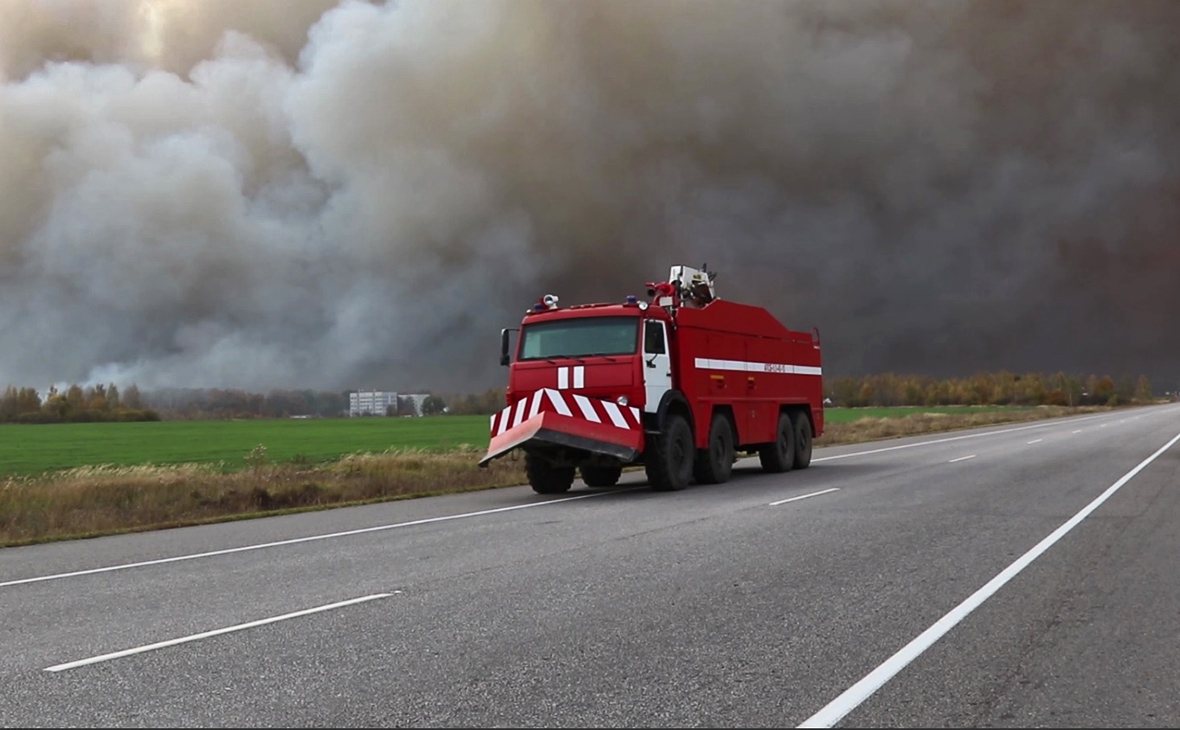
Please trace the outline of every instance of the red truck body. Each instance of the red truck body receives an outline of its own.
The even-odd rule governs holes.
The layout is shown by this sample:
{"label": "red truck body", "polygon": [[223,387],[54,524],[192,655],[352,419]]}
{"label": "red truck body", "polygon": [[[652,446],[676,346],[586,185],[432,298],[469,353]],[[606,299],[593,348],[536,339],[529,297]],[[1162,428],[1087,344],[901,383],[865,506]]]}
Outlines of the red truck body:
{"label": "red truck body", "polygon": [[765,470],[778,472],[809,466],[812,439],[823,433],[822,372],[819,333],[789,330],[764,308],[714,297],[711,272],[674,266],[667,283],[647,285],[651,303],[630,296],[626,302],[556,307],[556,297],[544,297],[523,319],[513,358],[508,356],[509,330],[505,330],[502,362],[510,365],[505,409],[491,418],[491,438],[481,466],[518,448],[524,452],[530,484],[541,494],[568,491],[576,468],[588,486],[614,485],[624,466],[643,464],[654,489],[679,490],[692,481],[711,483],[725,481],[739,452],[758,453]]}

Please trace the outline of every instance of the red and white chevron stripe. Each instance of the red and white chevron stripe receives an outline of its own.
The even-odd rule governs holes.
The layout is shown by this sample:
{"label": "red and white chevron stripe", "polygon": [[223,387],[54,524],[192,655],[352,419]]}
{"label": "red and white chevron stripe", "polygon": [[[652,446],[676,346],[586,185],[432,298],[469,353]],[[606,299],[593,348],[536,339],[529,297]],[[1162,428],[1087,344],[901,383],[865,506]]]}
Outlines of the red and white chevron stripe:
{"label": "red and white chevron stripe", "polygon": [[579,417],[591,422],[609,425],[622,429],[639,430],[643,428],[639,409],[596,398],[591,398],[577,394],[564,393],[558,390],[546,388],[537,391],[527,397],[491,416],[491,436],[495,437],[545,411],[552,411],[564,416]]}

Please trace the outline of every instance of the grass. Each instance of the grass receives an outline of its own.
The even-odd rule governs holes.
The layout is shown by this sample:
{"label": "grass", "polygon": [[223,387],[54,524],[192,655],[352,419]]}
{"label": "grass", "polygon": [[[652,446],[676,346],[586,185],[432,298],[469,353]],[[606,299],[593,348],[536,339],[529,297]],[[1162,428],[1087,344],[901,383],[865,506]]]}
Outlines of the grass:
{"label": "grass", "polygon": [[275,465],[259,455],[252,466],[229,474],[209,465],[195,464],[168,466],[88,466],[31,477],[13,477],[0,481],[0,545],[8,546],[196,524],[322,508],[514,485],[522,483],[520,461],[503,458],[482,469],[476,464],[484,450],[468,446],[448,452],[402,449],[380,453],[348,455],[335,462],[313,466]]}
{"label": "grass", "polygon": [[1104,407],[1067,407],[1063,406],[1001,407],[948,406],[929,408],[919,407],[889,408],[825,409],[825,433],[813,442],[817,446],[856,443],[928,433],[978,427],[1002,423],[1031,421],[1108,410]]}
{"label": "grass", "polygon": [[[0,547],[281,514],[291,512],[524,484],[523,462],[510,456],[478,468],[487,440],[487,417],[447,417],[418,419],[363,419],[272,421],[119,423],[0,427]],[[851,443],[1016,421],[1027,421],[1110,409],[1050,407],[1024,408],[946,408],[826,409],[826,432],[814,442],[816,446]]]}
{"label": "grass", "polygon": [[26,425],[0,424],[0,476],[29,475],[101,464],[119,466],[199,464],[230,472],[245,467],[244,457],[259,444],[265,445],[271,462],[326,463],[355,452],[382,452],[394,448],[443,452],[466,445],[487,445],[488,418],[484,416],[451,416],[427,418],[361,418],[213,421],[184,421]]}
{"label": "grass", "polygon": [[972,416],[983,413],[1013,415],[1037,411],[1035,406],[937,406],[927,407],[907,406],[903,407],[829,408],[825,409],[825,423],[829,425],[846,424],[862,419],[903,418],[919,414],[929,414],[934,413],[943,415]]}

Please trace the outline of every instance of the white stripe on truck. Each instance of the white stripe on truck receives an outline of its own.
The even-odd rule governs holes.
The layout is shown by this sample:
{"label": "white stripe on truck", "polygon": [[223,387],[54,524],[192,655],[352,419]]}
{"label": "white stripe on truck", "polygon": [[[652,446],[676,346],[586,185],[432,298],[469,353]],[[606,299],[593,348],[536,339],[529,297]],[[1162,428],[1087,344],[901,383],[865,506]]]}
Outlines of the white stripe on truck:
{"label": "white stripe on truck", "polygon": [[530,419],[536,416],[540,411],[543,399],[538,394],[534,393],[530,399],[532,402],[528,414],[528,418]]}
{"label": "white stripe on truck", "polygon": [[564,416],[572,416],[572,412],[561,395],[556,391],[546,389],[546,390],[538,392],[537,397],[540,397],[540,393],[547,395],[557,412]]}
{"label": "white stripe on truck", "polygon": [[623,416],[617,404],[609,401],[602,401],[604,407],[615,426],[621,428],[628,428],[629,425]]}
{"label": "white stripe on truck", "polygon": [[704,370],[725,370],[747,372],[759,372],[780,373],[822,376],[822,368],[810,366],[775,363],[756,362],[700,358],[695,358],[695,367]]}
{"label": "white stripe on truck", "polygon": [[[572,398],[584,419],[592,423],[605,424],[607,418],[614,427],[626,429],[641,429],[643,425],[639,409],[632,406],[622,407],[612,402],[575,394],[566,395],[557,390],[545,388],[538,391],[512,405],[506,407],[490,418],[491,434],[497,436],[529,419],[531,419],[545,411],[555,411],[563,416],[575,417],[567,398]],[[550,407],[543,404],[546,397],[549,401]]]}
{"label": "white stripe on truck", "polygon": [[601,419],[588,398],[581,395],[575,394],[573,398],[581,410],[584,418],[589,421],[596,423],[602,423]]}

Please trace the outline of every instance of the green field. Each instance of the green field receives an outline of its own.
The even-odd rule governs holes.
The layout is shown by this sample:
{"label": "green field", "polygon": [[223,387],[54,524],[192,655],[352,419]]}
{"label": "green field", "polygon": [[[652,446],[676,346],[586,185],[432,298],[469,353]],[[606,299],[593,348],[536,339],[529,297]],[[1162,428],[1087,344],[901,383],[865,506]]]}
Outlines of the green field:
{"label": "green field", "polygon": [[[246,467],[245,457],[259,444],[265,445],[268,459],[276,463],[293,461],[326,462],[354,452],[382,452],[396,447],[444,451],[467,443],[481,450],[488,444],[488,416],[447,416],[420,418],[306,419],[219,421],[183,421],[30,425],[0,424],[0,476],[28,475],[81,466],[107,464],[123,466],[147,464],[165,465],[183,463],[219,464],[227,471]],[[864,417],[891,418],[930,412],[953,414],[1030,410],[1016,407],[939,406],[935,407],[863,408],[826,408],[826,424],[847,424]]]}
{"label": "green field", "polygon": [[992,412],[1020,412],[1034,410],[1031,406],[909,406],[903,407],[826,408],[824,412],[826,424],[839,424],[850,423],[863,418],[899,418],[916,414],[937,413],[952,415],[961,415]]}
{"label": "green field", "polygon": [[353,452],[382,452],[395,447],[445,451],[466,443],[482,449],[488,444],[489,422],[488,416],[449,416],[422,418],[290,419],[281,420],[187,421],[29,425],[0,424],[0,476],[27,475],[80,466],[105,464],[120,465],[195,463],[222,464],[227,471],[246,467],[245,456],[259,444],[264,445],[271,462],[286,462],[295,459],[317,462],[330,461]]}

